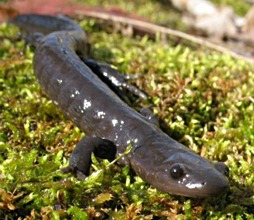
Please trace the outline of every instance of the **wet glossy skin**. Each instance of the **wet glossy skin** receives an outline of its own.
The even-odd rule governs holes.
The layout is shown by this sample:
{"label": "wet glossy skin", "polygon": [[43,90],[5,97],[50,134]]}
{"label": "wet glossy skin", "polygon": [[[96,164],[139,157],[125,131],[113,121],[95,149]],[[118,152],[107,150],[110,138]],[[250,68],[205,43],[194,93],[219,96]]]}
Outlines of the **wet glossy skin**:
{"label": "wet glossy skin", "polygon": [[[173,194],[191,197],[206,197],[218,194],[225,191],[228,185],[225,175],[227,168],[223,163],[213,163],[199,156],[186,147],[175,141],[164,133],[152,122],[146,117],[131,108],[125,103],[104,83],[98,77],[78,56],[84,55],[86,50],[86,36],[82,29],[69,19],[63,18],[62,22],[68,24],[58,26],[59,19],[49,16],[25,15],[14,19],[13,23],[31,32],[36,31],[38,24],[44,27],[38,30],[47,33],[47,27],[52,27],[50,31],[55,31],[55,32],[35,40],[33,42],[36,46],[36,53],[34,59],[34,70],[38,80],[45,92],[64,113],[78,126],[84,131],[91,140],[95,137],[108,140],[116,146],[117,150],[117,154],[123,153],[129,144],[133,145],[131,152],[120,160],[120,163],[131,166],[139,176],[152,185],[163,192],[168,192]],[[59,29],[63,31],[56,31]]]}

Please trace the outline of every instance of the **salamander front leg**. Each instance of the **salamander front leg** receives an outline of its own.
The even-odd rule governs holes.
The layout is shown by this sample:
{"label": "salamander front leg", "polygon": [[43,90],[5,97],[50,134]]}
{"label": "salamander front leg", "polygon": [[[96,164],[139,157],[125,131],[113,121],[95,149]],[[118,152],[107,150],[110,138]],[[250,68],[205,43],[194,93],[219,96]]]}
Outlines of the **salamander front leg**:
{"label": "salamander front leg", "polygon": [[72,173],[80,179],[83,179],[90,174],[89,173],[91,162],[91,156],[92,152],[93,152],[95,156],[103,159],[107,159],[111,161],[115,158],[116,152],[116,147],[111,141],[104,139],[103,139],[96,137],[84,136],[81,140],[77,145],[74,150],[69,160],[69,166],[65,168],[61,169],[63,173],[67,173],[71,172]]}

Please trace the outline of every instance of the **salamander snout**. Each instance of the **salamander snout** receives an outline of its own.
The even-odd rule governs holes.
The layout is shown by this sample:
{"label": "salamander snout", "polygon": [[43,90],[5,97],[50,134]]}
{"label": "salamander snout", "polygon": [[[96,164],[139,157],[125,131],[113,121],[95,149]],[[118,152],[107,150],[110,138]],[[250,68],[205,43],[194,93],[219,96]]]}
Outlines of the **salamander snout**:
{"label": "salamander snout", "polygon": [[222,162],[218,162],[214,163],[214,166],[216,170],[217,170],[224,175],[227,176],[229,175],[229,168]]}

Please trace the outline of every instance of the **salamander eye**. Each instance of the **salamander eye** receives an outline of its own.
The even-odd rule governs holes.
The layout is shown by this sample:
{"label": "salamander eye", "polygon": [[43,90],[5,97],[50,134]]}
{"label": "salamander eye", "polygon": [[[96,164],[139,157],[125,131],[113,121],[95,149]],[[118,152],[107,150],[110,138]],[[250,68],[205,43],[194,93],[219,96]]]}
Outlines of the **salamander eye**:
{"label": "salamander eye", "polygon": [[170,174],[173,179],[178,179],[183,176],[184,172],[182,168],[179,164],[175,164],[177,165],[173,165],[170,170]]}

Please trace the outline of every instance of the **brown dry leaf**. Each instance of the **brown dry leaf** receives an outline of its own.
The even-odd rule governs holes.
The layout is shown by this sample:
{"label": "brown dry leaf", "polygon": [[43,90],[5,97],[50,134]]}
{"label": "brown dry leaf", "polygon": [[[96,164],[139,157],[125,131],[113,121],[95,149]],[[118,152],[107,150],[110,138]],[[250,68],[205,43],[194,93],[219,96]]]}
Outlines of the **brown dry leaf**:
{"label": "brown dry leaf", "polygon": [[3,189],[0,189],[0,193],[2,202],[0,202],[0,208],[10,210],[15,210],[16,208],[14,204],[15,200],[23,196],[24,192],[21,192],[15,195],[16,189],[11,193],[12,192],[7,192]]}
{"label": "brown dry leaf", "polygon": [[141,209],[142,211],[142,206],[140,206],[142,205],[138,206],[137,205],[133,203],[127,208],[126,213],[126,219],[131,220],[137,219],[137,214],[140,213]]}

